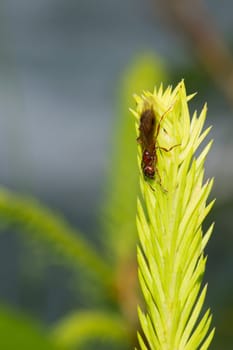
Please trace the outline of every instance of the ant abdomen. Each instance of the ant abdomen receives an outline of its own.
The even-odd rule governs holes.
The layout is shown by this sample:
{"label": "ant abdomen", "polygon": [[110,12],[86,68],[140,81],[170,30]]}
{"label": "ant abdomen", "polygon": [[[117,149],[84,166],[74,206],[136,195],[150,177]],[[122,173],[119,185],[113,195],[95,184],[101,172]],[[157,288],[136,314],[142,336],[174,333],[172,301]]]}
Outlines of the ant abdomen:
{"label": "ant abdomen", "polygon": [[145,165],[143,169],[143,172],[145,176],[151,179],[154,179],[155,177],[155,169],[153,165]]}

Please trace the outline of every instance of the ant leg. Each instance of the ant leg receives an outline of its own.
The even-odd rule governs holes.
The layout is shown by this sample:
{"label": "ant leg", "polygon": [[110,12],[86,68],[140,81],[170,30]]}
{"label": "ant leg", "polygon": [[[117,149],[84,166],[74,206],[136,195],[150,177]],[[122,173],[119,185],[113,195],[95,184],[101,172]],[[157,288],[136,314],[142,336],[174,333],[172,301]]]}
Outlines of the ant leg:
{"label": "ant leg", "polygon": [[155,189],[151,186],[152,185],[148,183],[148,184],[153,192],[155,192]]}
{"label": "ant leg", "polygon": [[157,138],[161,127],[161,123],[165,116],[173,107],[172,105],[170,108],[169,106],[169,109],[164,112],[159,121],[155,136],[155,141]]}
{"label": "ant leg", "polygon": [[179,144],[175,145],[167,149],[167,148],[162,147],[158,146],[155,148],[160,149],[161,149],[165,151],[165,152],[169,152],[170,151],[174,148],[181,145],[182,144]]}
{"label": "ant leg", "polygon": [[157,168],[158,167],[155,167],[156,173],[158,177],[159,181],[158,182],[163,191],[166,193],[168,192],[162,185],[161,177]]}

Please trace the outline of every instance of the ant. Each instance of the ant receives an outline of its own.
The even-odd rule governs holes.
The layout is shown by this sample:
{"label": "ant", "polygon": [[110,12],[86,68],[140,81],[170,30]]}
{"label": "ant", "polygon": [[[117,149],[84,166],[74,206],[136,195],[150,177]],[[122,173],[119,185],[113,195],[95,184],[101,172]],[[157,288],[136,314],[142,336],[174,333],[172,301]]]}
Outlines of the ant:
{"label": "ant", "polygon": [[175,147],[179,145],[175,145],[167,149],[168,148],[161,147],[156,144],[157,140],[160,130],[162,121],[165,116],[170,109],[170,108],[162,115],[156,129],[156,120],[154,111],[152,107],[142,112],[140,119],[139,132],[139,136],[137,139],[138,143],[140,143],[142,147],[142,158],[141,165],[143,173],[145,177],[151,179],[155,179],[155,174],[157,174],[159,181],[160,186],[162,187],[160,175],[156,166],[157,162],[157,157],[156,150],[161,149],[167,152],[171,151]]}

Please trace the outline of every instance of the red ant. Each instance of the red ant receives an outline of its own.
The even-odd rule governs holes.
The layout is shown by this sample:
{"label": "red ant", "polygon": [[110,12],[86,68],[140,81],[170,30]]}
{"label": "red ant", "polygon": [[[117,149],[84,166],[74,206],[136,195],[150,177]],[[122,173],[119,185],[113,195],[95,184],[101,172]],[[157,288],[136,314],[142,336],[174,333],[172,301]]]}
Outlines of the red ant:
{"label": "red ant", "polygon": [[159,178],[159,183],[162,188],[161,182],[161,178],[156,166],[157,162],[157,157],[156,150],[161,149],[167,152],[171,151],[175,147],[179,145],[175,145],[169,148],[169,149],[162,147],[156,145],[161,126],[161,122],[166,114],[170,109],[165,112],[161,117],[156,130],[156,120],[154,111],[152,107],[149,109],[147,109],[141,114],[139,130],[140,132],[139,136],[136,140],[142,145],[142,158],[141,165],[143,173],[145,177],[151,179],[155,179],[155,172]]}

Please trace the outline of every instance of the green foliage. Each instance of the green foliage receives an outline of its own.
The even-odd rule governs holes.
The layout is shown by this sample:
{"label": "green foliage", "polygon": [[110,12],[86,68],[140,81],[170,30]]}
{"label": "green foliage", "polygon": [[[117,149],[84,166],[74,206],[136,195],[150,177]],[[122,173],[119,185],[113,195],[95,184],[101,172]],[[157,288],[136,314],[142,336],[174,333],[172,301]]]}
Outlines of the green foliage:
{"label": "green foliage", "polygon": [[[157,163],[156,168],[156,179],[149,182],[141,175],[140,183],[143,200],[138,202],[137,224],[140,243],[138,250],[139,279],[146,305],[144,313],[139,307],[139,317],[145,338],[139,337],[141,349],[160,349],[169,350],[180,349],[184,350],[207,349],[214,335],[214,329],[209,333],[211,318],[209,309],[201,317],[201,312],[206,293],[206,286],[201,290],[201,283],[205,269],[206,259],[204,255],[204,249],[211,235],[213,225],[203,234],[202,223],[213,205],[214,201],[207,205],[206,202],[214,180],[207,180],[204,184],[204,160],[213,142],[209,142],[199,155],[195,157],[196,151],[209,132],[210,128],[202,132],[207,110],[206,105],[198,118],[195,112],[191,121],[187,103],[192,96],[187,96],[183,81],[173,91],[170,87],[164,91],[162,87],[152,93],[146,92],[140,97],[136,96],[137,110],[134,114],[136,118],[136,125],[138,130],[141,112],[148,108],[153,108],[156,118],[156,125],[158,126],[162,116],[161,127],[156,144]],[[139,145],[139,160],[142,156],[142,150]],[[173,147],[169,152],[158,147],[168,148]]]}
{"label": "green foliage", "polygon": [[[147,89],[152,89],[155,83],[166,80],[165,71],[157,59],[147,56],[135,62],[131,69],[125,74],[123,84],[119,90],[120,104],[113,140],[113,150],[110,159],[107,193],[102,216],[102,236],[106,251],[99,253],[84,237],[78,230],[74,229],[59,215],[55,214],[34,199],[19,195],[0,187],[0,225],[14,225],[18,231],[25,233],[24,237],[39,243],[43,247],[60,258],[79,273],[80,266],[95,278],[96,283],[103,287],[104,311],[73,311],[69,315],[59,319],[51,328],[49,340],[47,334],[39,331],[35,324],[8,311],[0,312],[0,326],[4,335],[0,341],[0,349],[41,349],[45,350],[68,349],[83,349],[93,340],[103,340],[120,348],[135,346],[135,327],[137,323],[135,312],[138,298],[136,280],[135,246],[136,238],[136,199],[139,193],[138,179],[139,175],[136,156],[136,139],[134,131],[134,121],[127,107],[132,104],[132,94]],[[212,226],[203,237],[201,223],[213,204],[206,207],[205,204],[212,182],[202,186],[203,174],[203,164],[210,145],[206,147],[197,159],[193,159],[193,154],[208,132],[200,134],[205,116],[205,109],[200,118],[194,117],[190,125],[184,87],[181,83],[174,93],[169,89],[163,94],[161,88],[156,95],[145,93],[144,100],[150,101],[160,116],[172,106],[164,121],[158,141],[165,148],[182,142],[182,147],[176,147],[170,152],[165,153],[158,151],[158,167],[163,183],[153,182],[150,187],[141,176],[141,187],[144,198],[142,204],[138,203],[138,225],[141,247],[138,251],[138,259],[140,266],[140,280],[147,307],[146,314],[139,310],[140,320],[148,342],[153,345],[152,349],[162,349],[159,342],[165,333],[176,346],[181,338],[182,349],[196,349],[197,344],[207,334],[210,318],[208,312],[200,322],[194,334],[192,330],[203,304],[206,288],[198,295],[206,260],[202,252],[211,234]],[[137,97],[138,107],[136,114],[137,122],[144,102]],[[143,338],[139,337],[141,348],[146,349]],[[86,289],[88,301],[92,291]],[[11,338],[10,331],[15,334],[15,339]],[[204,344],[211,340],[212,332]],[[182,295],[178,293],[181,285]],[[169,264],[163,264],[168,258]],[[170,330],[166,333],[166,324]],[[98,310],[103,305],[96,305]],[[84,278],[82,284],[87,285]],[[188,173],[189,182],[185,177]]]}

